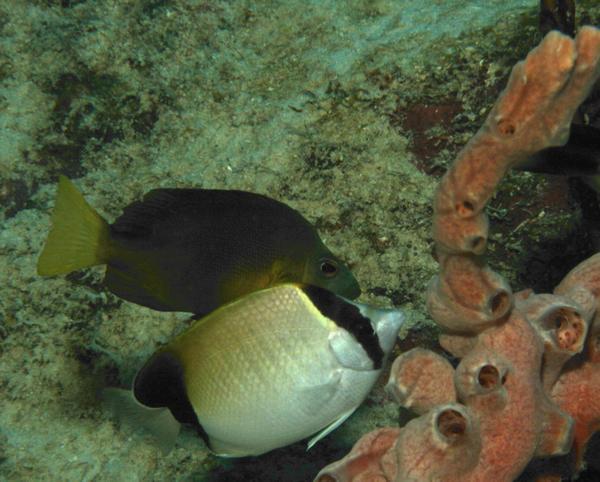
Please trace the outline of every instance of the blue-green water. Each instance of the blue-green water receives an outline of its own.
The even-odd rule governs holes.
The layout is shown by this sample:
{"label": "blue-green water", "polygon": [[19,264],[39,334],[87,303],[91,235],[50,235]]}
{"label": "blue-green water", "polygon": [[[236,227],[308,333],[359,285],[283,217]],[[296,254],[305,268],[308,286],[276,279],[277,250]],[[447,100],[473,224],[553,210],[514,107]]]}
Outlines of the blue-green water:
{"label": "blue-green water", "polygon": [[[378,388],[347,423],[308,452],[302,442],[258,458],[233,461],[214,458],[193,431],[184,431],[172,453],[164,456],[149,438],[118,426],[98,402],[96,391],[107,385],[126,384],[146,357],[184,327],[189,315],[159,313],[121,301],[102,287],[102,268],[63,277],[41,279],[34,266],[47,232],[59,172],[73,178],[90,203],[112,220],[124,206],[154,187],[194,187],[244,189],[270,195],[301,211],[318,229],[325,243],[349,263],[364,289],[363,301],[382,306],[403,306],[414,329],[404,344],[432,344],[436,334],[425,308],[425,289],[437,266],[431,255],[431,198],[440,174],[478,127],[505,81],[511,66],[539,41],[536,1],[467,0],[414,2],[410,0],[281,2],[219,1],[0,0],[0,480],[225,480],[310,481],[321,467],[343,456],[360,435],[376,427],[398,424],[398,408]],[[547,181],[525,176],[504,185],[491,220],[497,223],[502,248],[489,253],[495,265],[517,288],[534,284],[522,271],[524,255],[543,246],[550,229],[546,220],[560,219],[560,227],[576,225],[572,204],[546,205],[541,201]],[[519,212],[535,219],[542,210],[547,216],[512,234]],[[509,192],[533,201],[514,214],[506,200]],[[598,9],[591,1],[580,4],[579,15],[599,19]]]}

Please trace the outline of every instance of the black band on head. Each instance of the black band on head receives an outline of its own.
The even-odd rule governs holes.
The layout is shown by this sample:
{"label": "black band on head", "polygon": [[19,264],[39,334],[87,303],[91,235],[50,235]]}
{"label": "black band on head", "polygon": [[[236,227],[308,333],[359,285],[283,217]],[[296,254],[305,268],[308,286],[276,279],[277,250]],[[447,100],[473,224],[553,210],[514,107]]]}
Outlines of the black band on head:
{"label": "black band on head", "polygon": [[385,354],[380,346],[377,335],[373,330],[370,320],[361,314],[360,310],[354,305],[344,300],[328,290],[312,285],[300,285],[302,289],[321,313],[352,334],[365,350],[370,358],[373,362],[375,369],[381,369]]}

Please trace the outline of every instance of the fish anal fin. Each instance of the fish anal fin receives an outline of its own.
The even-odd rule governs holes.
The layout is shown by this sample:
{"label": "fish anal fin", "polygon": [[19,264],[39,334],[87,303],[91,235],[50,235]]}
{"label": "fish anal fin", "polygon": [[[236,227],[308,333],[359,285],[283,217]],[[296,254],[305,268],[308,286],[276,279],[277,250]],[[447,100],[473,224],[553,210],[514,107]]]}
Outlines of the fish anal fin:
{"label": "fish anal fin", "polygon": [[105,276],[105,283],[112,293],[125,300],[159,311],[186,311],[182,306],[169,303],[169,296],[167,291],[162,282],[151,275],[140,271],[136,271],[132,268],[120,268],[109,264]]}

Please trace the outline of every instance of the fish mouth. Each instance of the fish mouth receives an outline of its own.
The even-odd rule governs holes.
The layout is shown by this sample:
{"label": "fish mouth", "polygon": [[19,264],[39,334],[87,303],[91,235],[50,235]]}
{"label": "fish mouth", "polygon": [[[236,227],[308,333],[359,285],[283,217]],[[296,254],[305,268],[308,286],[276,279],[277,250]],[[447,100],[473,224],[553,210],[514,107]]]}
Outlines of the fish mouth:
{"label": "fish mouth", "polygon": [[337,278],[325,288],[349,300],[353,300],[359,297],[362,291],[358,282],[347,267],[343,267],[338,274]]}
{"label": "fish mouth", "polygon": [[361,293],[361,289],[359,284],[357,280],[352,277],[352,278],[345,288],[344,287],[345,296],[350,299],[353,300],[359,297]]}

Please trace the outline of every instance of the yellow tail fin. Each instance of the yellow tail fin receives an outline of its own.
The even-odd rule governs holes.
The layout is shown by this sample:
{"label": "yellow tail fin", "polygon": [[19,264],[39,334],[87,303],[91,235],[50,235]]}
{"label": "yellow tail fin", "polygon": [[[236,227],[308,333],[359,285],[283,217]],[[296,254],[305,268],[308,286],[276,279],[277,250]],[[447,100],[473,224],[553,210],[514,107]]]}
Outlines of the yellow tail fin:
{"label": "yellow tail fin", "polygon": [[106,263],[107,259],[109,232],[107,222],[88,204],[72,182],[64,176],[60,176],[54,210],[51,218],[52,226],[37,265],[38,274],[45,276],[63,274],[90,266]]}

